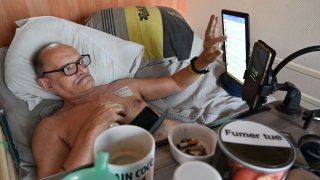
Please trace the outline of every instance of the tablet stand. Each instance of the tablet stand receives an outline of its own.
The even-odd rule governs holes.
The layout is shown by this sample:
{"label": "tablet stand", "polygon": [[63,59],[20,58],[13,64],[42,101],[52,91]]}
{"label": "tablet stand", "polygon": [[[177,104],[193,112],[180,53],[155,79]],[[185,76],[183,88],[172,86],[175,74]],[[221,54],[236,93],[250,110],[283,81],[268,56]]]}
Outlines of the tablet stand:
{"label": "tablet stand", "polygon": [[279,110],[288,114],[295,115],[299,115],[301,114],[300,105],[301,94],[299,89],[295,87],[292,83],[287,82],[283,84],[278,84],[276,81],[276,76],[279,71],[288,63],[299,56],[303,55],[304,54],[316,51],[320,51],[320,46],[311,46],[302,49],[293,53],[283,60],[274,70],[272,76],[272,83],[274,84],[274,88],[272,92],[271,93],[275,92],[277,90],[283,90],[287,91],[287,94],[283,102],[283,103],[278,106],[278,110]]}
{"label": "tablet stand", "polygon": [[[276,76],[279,71],[288,63],[297,57],[310,52],[316,51],[320,51],[320,46],[312,46],[300,50],[290,55],[281,62],[274,70],[269,73],[268,78],[267,84],[261,87],[260,96],[265,98],[267,96],[279,90],[282,91],[286,91],[287,93],[283,102],[278,105],[277,108],[280,111],[290,115],[300,115],[301,113],[300,101],[301,99],[301,92],[296,86],[289,82],[286,82],[282,84],[277,83],[277,79]],[[261,103],[259,107],[266,102],[258,102]]]}
{"label": "tablet stand", "polygon": [[242,97],[242,86],[234,80],[225,72],[226,73],[221,74],[218,80],[222,88],[231,95],[237,97]]}

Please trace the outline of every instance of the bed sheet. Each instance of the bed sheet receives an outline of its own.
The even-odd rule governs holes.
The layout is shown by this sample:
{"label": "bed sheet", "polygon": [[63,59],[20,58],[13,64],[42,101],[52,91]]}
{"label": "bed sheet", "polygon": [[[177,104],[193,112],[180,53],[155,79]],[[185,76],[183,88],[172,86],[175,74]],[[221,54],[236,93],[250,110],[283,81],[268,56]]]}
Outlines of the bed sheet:
{"label": "bed sheet", "polygon": [[[229,95],[219,84],[219,77],[225,70],[224,66],[219,59],[212,64],[210,66],[210,72],[202,76],[194,83],[183,92],[161,99],[149,102],[150,105],[160,112],[161,112],[168,108],[169,109],[169,113],[168,117],[174,119],[184,122],[197,122],[203,124],[208,124],[219,118],[220,118],[249,109],[247,105],[241,98]],[[159,77],[169,75],[189,65],[189,61],[178,61],[177,59],[169,62],[146,67],[142,68],[136,73],[135,78],[146,78]]]}

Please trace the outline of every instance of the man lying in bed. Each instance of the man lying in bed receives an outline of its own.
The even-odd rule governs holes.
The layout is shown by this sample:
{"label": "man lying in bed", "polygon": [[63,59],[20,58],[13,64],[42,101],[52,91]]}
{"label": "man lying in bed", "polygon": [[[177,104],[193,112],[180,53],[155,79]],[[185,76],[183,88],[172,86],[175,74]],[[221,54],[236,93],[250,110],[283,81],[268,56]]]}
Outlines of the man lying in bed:
{"label": "man lying in bed", "polygon": [[[42,178],[64,170],[75,168],[92,162],[92,153],[93,143],[96,137],[102,132],[110,127],[112,123],[128,124],[147,106],[146,101],[152,100],[168,96],[180,92],[197,80],[199,75],[195,72],[203,70],[218,57],[222,54],[220,45],[227,37],[218,36],[217,24],[218,19],[212,16],[207,26],[203,47],[203,51],[194,63],[194,69],[187,67],[183,69],[171,76],[157,79],[122,79],[102,86],[94,87],[94,80],[87,67],[91,61],[89,57],[80,55],[77,50],[70,46],[62,44],[52,44],[41,50],[34,63],[38,78],[38,82],[45,90],[53,92],[62,97],[64,101],[63,107],[53,115],[45,119],[39,123],[34,133],[32,146],[34,155],[38,169],[38,177]],[[121,89],[125,92],[121,95],[116,92]]]}

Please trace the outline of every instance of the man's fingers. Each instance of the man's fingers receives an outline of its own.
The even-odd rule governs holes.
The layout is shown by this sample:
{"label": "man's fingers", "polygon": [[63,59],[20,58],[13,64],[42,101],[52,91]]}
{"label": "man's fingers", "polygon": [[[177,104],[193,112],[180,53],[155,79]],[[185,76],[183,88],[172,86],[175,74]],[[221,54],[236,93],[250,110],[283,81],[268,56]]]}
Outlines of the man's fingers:
{"label": "man's fingers", "polygon": [[205,43],[209,44],[213,46],[214,46],[219,43],[221,43],[227,40],[227,36],[221,36],[217,37],[213,39],[207,40]]}
{"label": "man's fingers", "polygon": [[125,117],[127,114],[127,110],[126,106],[124,106],[120,104],[119,103],[116,107],[115,105],[115,110],[117,114],[123,117]]}
{"label": "man's fingers", "polygon": [[213,26],[213,31],[212,29],[211,33],[213,37],[218,37],[218,31],[217,27],[219,20],[219,16],[215,17],[215,18]]}
{"label": "man's fingers", "polygon": [[105,104],[105,108],[108,109],[121,116],[124,117],[127,115],[127,107],[123,105],[118,103],[114,103],[110,101],[111,102],[106,102]]}
{"label": "man's fingers", "polygon": [[127,115],[127,111],[123,109],[119,111],[118,110],[118,114],[123,117],[125,117]]}
{"label": "man's fingers", "polygon": [[219,43],[221,43],[227,40],[227,36],[218,36],[220,37],[216,37],[214,40],[214,44]]}
{"label": "man's fingers", "polygon": [[218,23],[221,17],[212,15],[208,24],[205,34],[205,38],[203,44],[203,49],[204,47],[202,54],[204,59],[209,62],[212,62],[217,58],[223,54],[223,52],[221,49],[221,44],[225,41],[227,40],[227,36],[221,36],[218,31]]}
{"label": "man's fingers", "polygon": [[205,42],[204,44],[204,48],[208,50],[212,51],[213,48],[218,49],[216,48],[220,49],[221,45],[221,43],[225,41],[227,38],[227,36],[221,36],[216,38],[206,41],[208,42]]}
{"label": "man's fingers", "polygon": [[223,52],[220,48],[219,50],[214,51],[214,58],[217,58],[223,54]]}
{"label": "man's fingers", "polygon": [[121,108],[117,108],[115,111],[115,114],[113,115],[114,119],[115,122],[121,124],[125,124],[125,119],[124,119],[127,115],[127,111],[125,109]]}
{"label": "man's fingers", "polygon": [[204,38],[209,39],[210,39],[214,38],[218,36],[218,31],[217,27],[219,20],[219,16],[216,16],[216,18],[213,14],[210,18],[206,31],[205,35],[206,37]]}
{"label": "man's fingers", "polygon": [[213,26],[215,22],[214,23],[215,19],[215,16],[213,15],[211,15],[210,19],[207,26],[205,34],[206,37],[204,38],[212,38],[211,33],[213,32],[214,28]]}

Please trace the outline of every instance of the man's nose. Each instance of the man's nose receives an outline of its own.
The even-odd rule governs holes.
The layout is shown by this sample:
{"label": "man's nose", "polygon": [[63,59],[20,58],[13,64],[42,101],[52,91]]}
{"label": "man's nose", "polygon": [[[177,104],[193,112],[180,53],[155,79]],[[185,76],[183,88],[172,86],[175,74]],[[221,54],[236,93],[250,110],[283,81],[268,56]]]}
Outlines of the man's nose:
{"label": "man's nose", "polygon": [[77,64],[78,68],[77,66],[78,70],[77,73],[80,74],[88,72],[88,66],[86,67],[81,66],[83,65]]}

